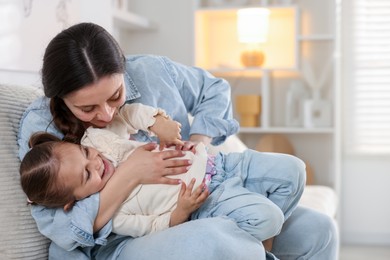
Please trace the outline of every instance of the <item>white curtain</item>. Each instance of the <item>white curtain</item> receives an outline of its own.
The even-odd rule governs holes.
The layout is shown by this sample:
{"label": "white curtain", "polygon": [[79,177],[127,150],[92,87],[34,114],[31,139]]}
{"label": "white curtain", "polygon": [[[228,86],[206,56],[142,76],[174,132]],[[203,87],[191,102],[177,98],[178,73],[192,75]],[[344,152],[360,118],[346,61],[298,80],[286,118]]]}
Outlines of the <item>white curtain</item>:
{"label": "white curtain", "polygon": [[345,54],[345,61],[348,66],[345,66],[346,83],[348,91],[346,92],[346,109],[344,113],[346,119],[345,124],[345,152],[355,154],[372,154],[376,155],[381,154],[390,154],[390,0],[355,0],[350,2],[350,16],[344,19],[350,22],[343,36],[349,44],[344,46]]}

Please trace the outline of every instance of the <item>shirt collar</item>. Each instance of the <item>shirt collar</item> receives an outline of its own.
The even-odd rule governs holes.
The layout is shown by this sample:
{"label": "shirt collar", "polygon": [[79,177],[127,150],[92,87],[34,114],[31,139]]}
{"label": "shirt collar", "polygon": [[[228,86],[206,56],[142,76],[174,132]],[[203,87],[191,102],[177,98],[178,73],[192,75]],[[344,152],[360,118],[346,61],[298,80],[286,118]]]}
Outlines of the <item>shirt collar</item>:
{"label": "shirt collar", "polygon": [[125,70],[124,77],[125,84],[126,90],[126,100],[132,100],[140,97],[141,95],[136,86],[134,82],[131,78],[129,74]]}

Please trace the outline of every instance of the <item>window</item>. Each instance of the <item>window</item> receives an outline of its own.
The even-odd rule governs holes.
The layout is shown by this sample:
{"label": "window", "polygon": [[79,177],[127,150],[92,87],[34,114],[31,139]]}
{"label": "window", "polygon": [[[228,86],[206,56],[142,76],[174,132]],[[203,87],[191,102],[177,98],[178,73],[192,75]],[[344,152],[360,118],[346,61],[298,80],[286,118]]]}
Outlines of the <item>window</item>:
{"label": "window", "polygon": [[390,154],[390,1],[386,0],[355,0],[348,3],[351,4],[351,26],[350,31],[344,30],[345,34],[344,37],[350,37],[349,44],[345,46],[345,50],[347,62],[350,66],[346,67],[346,74],[348,78],[347,105],[346,117],[348,118],[345,125],[346,130],[345,135],[347,142],[346,148],[348,152],[363,154]]}

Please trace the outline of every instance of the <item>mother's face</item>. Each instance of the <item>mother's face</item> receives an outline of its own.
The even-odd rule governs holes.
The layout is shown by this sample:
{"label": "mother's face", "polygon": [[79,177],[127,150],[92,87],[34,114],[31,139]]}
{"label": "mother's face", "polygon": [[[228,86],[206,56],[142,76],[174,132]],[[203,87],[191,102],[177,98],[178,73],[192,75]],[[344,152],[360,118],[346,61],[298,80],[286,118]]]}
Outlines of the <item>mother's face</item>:
{"label": "mother's face", "polygon": [[114,75],[107,76],[100,79],[95,83],[86,86],[76,91],[70,93],[63,98],[66,105],[75,116],[82,121],[88,124],[97,127],[106,127],[112,120],[119,107],[123,105],[125,101],[125,87],[123,74],[112,74]]}

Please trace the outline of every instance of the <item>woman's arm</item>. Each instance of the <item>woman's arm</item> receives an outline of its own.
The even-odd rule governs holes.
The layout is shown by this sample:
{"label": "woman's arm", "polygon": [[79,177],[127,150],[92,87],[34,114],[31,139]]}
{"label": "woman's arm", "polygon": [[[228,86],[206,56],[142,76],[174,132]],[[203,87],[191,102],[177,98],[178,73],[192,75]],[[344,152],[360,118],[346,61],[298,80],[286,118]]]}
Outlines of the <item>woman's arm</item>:
{"label": "woman's arm", "polygon": [[119,165],[114,174],[104,188],[100,193],[100,201],[98,213],[96,217],[93,230],[96,231],[102,228],[113,216],[122,203],[136,186],[140,184],[150,184],[155,183],[176,185],[180,183],[177,179],[168,178],[167,175],[174,175],[183,173],[187,171],[190,164],[189,160],[168,160],[172,158],[184,156],[183,151],[174,150],[158,152],[150,152],[158,146],[154,143],[149,143],[138,148],[122,163]]}
{"label": "woman's arm", "polygon": [[206,146],[208,146],[211,142],[212,138],[207,136],[196,134],[190,136],[190,140],[188,141],[183,142],[183,145],[176,145],[176,149],[178,150],[189,151],[193,149],[195,145],[195,144],[202,143]]}
{"label": "woman's arm", "polygon": [[[229,136],[238,131],[238,122],[233,117],[231,99],[230,86],[227,81],[220,78],[215,77],[206,71],[199,68],[186,66],[172,61],[165,57],[148,55],[127,56],[125,79],[128,92],[139,92],[140,97],[133,100],[128,100],[128,102],[135,102],[162,108],[176,121],[181,123],[181,134],[183,140],[189,140],[190,136],[195,134],[207,136],[211,137],[213,145],[217,145],[223,142]],[[149,140],[141,135],[137,135],[135,139],[145,141]],[[189,113],[194,119],[191,126],[188,117]]]}
{"label": "woman's arm", "polygon": [[194,134],[190,136],[190,141],[194,143],[199,143],[201,142],[206,146],[210,144],[212,139],[211,138],[211,137],[203,135],[198,134]]}
{"label": "woman's arm", "polygon": [[225,79],[215,77],[205,70],[195,67],[190,67],[177,63],[173,62],[166,58],[162,60],[167,64],[167,68],[171,69],[170,75],[174,75],[174,80],[189,114],[194,117],[191,126],[189,136],[196,135],[207,136],[211,138],[211,143],[217,145],[221,143],[229,136],[238,132],[238,122],[233,118],[231,98],[231,91],[229,83]]}

